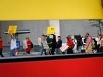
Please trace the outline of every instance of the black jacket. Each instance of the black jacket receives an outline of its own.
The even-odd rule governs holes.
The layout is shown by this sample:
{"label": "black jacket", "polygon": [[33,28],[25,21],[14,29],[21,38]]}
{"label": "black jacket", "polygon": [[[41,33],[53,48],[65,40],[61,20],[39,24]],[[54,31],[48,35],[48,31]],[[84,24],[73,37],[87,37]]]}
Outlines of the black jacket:
{"label": "black jacket", "polygon": [[58,40],[57,44],[57,48],[60,48],[62,45],[62,40]]}

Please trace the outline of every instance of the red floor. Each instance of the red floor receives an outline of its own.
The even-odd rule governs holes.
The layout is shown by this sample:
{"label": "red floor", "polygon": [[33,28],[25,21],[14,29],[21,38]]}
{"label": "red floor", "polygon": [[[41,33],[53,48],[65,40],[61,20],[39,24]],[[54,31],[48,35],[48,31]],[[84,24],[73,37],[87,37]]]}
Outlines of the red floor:
{"label": "red floor", "polygon": [[72,59],[57,60],[43,61],[36,61],[28,62],[8,63],[2,64],[4,63],[0,63],[0,77],[103,77],[103,57],[97,57],[99,58],[94,57],[96,58],[88,58]]}

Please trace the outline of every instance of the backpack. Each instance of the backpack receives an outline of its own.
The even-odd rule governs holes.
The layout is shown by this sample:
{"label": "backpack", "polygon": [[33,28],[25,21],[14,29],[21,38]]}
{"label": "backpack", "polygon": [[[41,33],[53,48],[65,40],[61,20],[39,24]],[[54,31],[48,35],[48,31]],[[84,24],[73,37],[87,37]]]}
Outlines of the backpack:
{"label": "backpack", "polygon": [[75,44],[73,42],[72,46],[72,50],[74,48]]}
{"label": "backpack", "polygon": [[34,43],[31,43],[31,47],[32,49],[34,45],[32,44]]}

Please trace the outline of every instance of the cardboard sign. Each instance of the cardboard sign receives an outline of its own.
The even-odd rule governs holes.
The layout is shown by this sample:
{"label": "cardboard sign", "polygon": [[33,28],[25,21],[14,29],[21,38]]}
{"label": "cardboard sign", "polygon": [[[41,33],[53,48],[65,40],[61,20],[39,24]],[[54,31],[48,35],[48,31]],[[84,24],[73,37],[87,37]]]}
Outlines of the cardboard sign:
{"label": "cardboard sign", "polygon": [[63,43],[61,48],[59,49],[63,52],[65,52],[68,48],[69,46],[65,43]]}
{"label": "cardboard sign", "polygon": [[10,34],[15,34],[17,29],[17,26],[16,25],[12,26],[14,25],[10,26],[9,25],[8,32]]}
{"label": "cardboard sign", "polygon": [[54,26],[49,26],[47,30],[47,34],[55,34],[56,30],[56,27]]}

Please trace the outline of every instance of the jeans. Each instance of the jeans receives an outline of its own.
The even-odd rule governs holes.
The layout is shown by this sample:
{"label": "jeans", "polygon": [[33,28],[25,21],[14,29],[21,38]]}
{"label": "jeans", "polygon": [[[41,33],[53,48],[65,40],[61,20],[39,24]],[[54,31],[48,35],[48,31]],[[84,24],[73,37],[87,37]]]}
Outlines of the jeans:
{"label": "jeans", "polygon": [[56,54],[62,54],[62,50],[61,52],[60,48],[56,48],[56,50],[55,48]]}
{"label": "jeans", "polygon": [[68,48],[67,50],[67,54],[73,54],[73,49],[72,48]]}
{"label": "jeans", "polygon": [[41,55],[43,55],[43,51],[44,52],[46,56],[46,51],[41,45],[40,48]]}
{"label": "jeans", "polygon": [[57,48],[53,47],[52,47],[51,51],[51,55],[54,55],[55,49]]}
{"label": "jeans", "polygon": [[10,56],[15,56],[15,49],[11,49],[10,52]]}
{"label": "jeans", "polygon": [[82,48],[82,46],[78,46],[78,47],[77,51],[80,52],[81,52]]}

